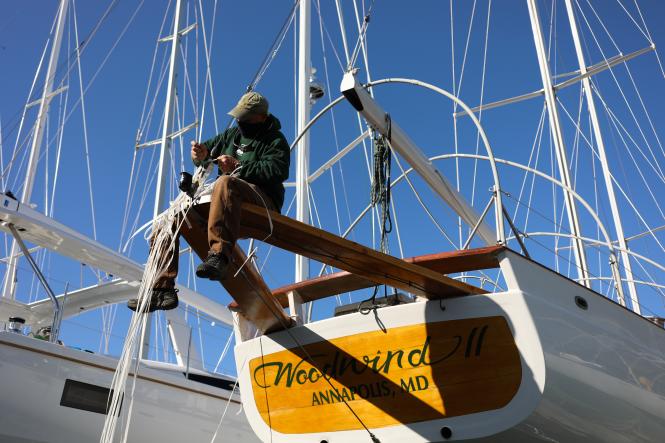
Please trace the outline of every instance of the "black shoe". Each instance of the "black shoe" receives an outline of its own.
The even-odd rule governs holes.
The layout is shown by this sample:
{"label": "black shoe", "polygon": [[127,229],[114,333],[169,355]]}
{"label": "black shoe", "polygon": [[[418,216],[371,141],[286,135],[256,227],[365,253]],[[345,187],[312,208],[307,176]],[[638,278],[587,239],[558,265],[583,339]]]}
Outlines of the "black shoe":
{"label": "black shoe", "polygon": [[211,251],[208,254],[207,258],[197,267],[196,272],[197,277],[201,278],[205,278],[216,281],[222,281],[226,274],[229,262],[226,256],[221,253],[215,253]]}
{"label": "black shoe", "polygon": [[[153,289],[149,305],[148,312],[154,312],[158,307],[160,303],[159,296]],[[131,311],[136,311],[138,307],[138,299],[131,299],[127,301],[127,306]]]}
{"label": "black shoe", "polygon": [[177,308],[178,304],[178,297],[177,295],[178,289],[174,288],[157,288],[153,289],[153,293],[158,295],[159,302],[156,308],[158,310],[171,310]]}
{"label": "black shoe", "polygon": [[[155,288],[152,292],[148,312],[153,312],[157,310],[168,310],[175,309],[178,305],[177,289],[173,288]],[[138,306],[138,299],[129,299],[126,306],[133,311],[136,311]]]}

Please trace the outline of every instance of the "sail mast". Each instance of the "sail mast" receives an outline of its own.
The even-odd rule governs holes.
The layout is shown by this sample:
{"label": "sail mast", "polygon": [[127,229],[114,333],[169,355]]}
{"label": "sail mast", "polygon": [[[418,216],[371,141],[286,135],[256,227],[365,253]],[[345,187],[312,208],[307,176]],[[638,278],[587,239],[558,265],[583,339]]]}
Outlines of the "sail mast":
{"label": "sail mast", "polygon": [[172,41],[170,55],[170,61],[168,82],[161,141],[159,166],[157,180],[153,217],[156,218],[166,207],[165,195],[168,170],[168,165],[170,158],[170,151],[172,139],[171,135],[174,121],[175,109],[175,92],[177,73],[177,63],[178,49],[180,37],[180,26],[182,11],[182,7],[181,0],[176,0],[173,33],[170,37]]}
{"label": "sail mast", "polygon": [[[299,45],[298,68],[298,112],[297,129],[299,134],[303,131],[309,121],[311,108],[309,92],[309,82],[311,70],[311,47],[310,43],[311,11],[311,0],[299,0]],[[297,146],[296,169],[296,220],[309,224],[308,182],[309,170],[309,131],[301,137]],[[303,256],[296,254],[295,281],[299,282],[309,277],[309,260]]]}
{"label": "sail mast", "polygon": [[[42,95],[39,106],[39,110],[35,124],[30,155],[21,199],[21,203],[28,204],[30,201],[34,184],[36,169],[40,156],[40,150],[48,116],[49,105],[54,95],[53,86],[66,18],[69,0],[61,0],[58,15],[57,24],[55,29],[53,42]],[[5,276],[3,291],[3,297],[15,298],[16,276],[19,247],[15,239],[11,246],[10,258]]]}
{"label": "sail mast", "polygon": [[[633,279],[632,269],[628,254],[622,222],[618,207],[606,154],[603,137],[600,127],[589,77],[583,77],[582,82],[584,91],[591,120],[606,188],[620,251],[621,261],[625,271],[633,311],[640,315],[640,309],[637,296],[636,286]],[[573,39],[580,68],[580,75],[585,76],[587,72],[587,68],[579,36],[579,31],[577,25],[571,0],[566,0],[565,2]],[[625,302],[622,291],[619,291],[619,300],[623,306]],[[618,287],[622,285],[620,277],[616,283]]]}
{"label": "sail mast", "polygon": [[561,180],[565,187],[564,192],[564,197],[572,239],[579,283],[590,288],[588,269],[577,211],[573,194],[569,191],[573,188],[569,170],[569,166],[562,132],[551,74],[537,7],[536,0],[527,0],[531,24],[543,85],[549,119],[550,128],[556,151],[557,162]]}
{"label": "sail mast", "polygon": [[[171,41],[170,61],[168,82],[160,147],[160,155],[155,196],[153,215],[153,219],[157,218],[161,212],[167,208],[166,191],[167,176],[169,171],[170,151],[172,140],[173,127],[175,111],[175,106],[177,70],[177,63],[178,49],[181,32],[180,28],[182,12],[182,5],[181,0],[176,0],[174,16],[173,34],[169,37]],[[141,358],[146,359],[148,358],[150,346],[150,333],[152,321],[152,314],[147,314],[143,331],[141,351]],[[165,42],[168,38],[159,40]]]}

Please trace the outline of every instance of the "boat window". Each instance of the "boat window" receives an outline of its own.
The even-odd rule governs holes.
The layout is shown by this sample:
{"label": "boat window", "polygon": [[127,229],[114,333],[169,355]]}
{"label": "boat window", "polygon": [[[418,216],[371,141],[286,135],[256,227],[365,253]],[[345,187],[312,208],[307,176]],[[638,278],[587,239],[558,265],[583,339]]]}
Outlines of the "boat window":
{"label": "boat window", "polygon": [[209,385],[215,387],[230,391],[232,391],[235,384],[236,388],[238,386],[235,381],[214,377],[205,375],[190,373],[187,378],[193,381]]}
{"label": "boat window", "polygon": [[61,406],[69,407],[102,414],[107,414],[110,406],[110,399],[112,395],[112,390],[104,387],[77,381],[76,380],[66,379],[60,403]]}

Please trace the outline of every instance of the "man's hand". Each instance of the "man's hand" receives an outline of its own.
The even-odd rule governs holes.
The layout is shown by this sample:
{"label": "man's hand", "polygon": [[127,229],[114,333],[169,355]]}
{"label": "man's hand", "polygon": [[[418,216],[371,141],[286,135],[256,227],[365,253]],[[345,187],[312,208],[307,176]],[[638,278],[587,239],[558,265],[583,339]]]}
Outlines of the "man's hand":
{"label": "man's hand", "polygon": [[226,155],[222,155],[216,159],[219,166],[223,173],[231,173],[239,166],[240,162],[233,157]]}
{"label": "man's hand", "polygon": [[191,156],[192,160],[200,162],[206,159],[208,155],[208,149],[203,145],[195,141],[191,141]]}

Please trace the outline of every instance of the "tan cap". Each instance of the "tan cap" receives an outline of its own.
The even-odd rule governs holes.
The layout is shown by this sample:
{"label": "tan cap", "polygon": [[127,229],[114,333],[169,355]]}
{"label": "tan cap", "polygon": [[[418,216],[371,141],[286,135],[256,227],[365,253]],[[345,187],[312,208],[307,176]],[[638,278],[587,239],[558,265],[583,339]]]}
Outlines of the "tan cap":
{"label": "tan cap", "polygon": [[228,114],[239,120],[241,120],[251,115],[259,114],[262,115],[267,115],[269,106],[267,99],[257,92],[250,92],[243,95],[240,99],[237,104]]}

